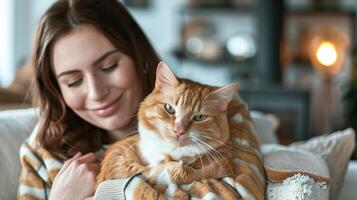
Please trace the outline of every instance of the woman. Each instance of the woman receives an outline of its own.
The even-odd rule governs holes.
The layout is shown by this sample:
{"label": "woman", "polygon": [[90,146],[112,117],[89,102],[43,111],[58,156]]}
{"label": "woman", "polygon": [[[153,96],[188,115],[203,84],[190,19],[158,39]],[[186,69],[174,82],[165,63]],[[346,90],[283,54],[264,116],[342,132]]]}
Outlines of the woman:
{"label": "woman", "polygon": [[139,103],[152,89],[154,85],[156,66],[160,60],[145,35],[124,7],[116,0],[58,0],[50,7],[43,16],[38,27],[34,45],[33,64],[35,68],[35,91],[36,101],[39,105],[41,117],[33,133],[22,146],[20,152],[21,156],[22,170],[20,180],[19,199],[86,199],[94,195],[95,189],[95,180],[99,167],[99,159],[95,153],[101,151],[104,145],[127,136],[136,132],[136,113]]}

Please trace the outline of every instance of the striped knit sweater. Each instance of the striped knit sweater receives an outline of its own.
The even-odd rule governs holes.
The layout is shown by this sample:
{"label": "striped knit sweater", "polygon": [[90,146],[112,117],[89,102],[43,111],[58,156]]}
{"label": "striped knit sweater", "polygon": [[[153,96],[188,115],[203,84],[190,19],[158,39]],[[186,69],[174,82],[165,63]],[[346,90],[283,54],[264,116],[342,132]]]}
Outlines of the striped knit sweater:
{"label": "striped knit sweater", "polygon": [[[265,191],[265,174],[262,160],[259,149],[259,143],[256,136],[254,126],[248,110],[245,104],[240,101],[236,101],[235,103],[231,103],[228,115],[230,119],[231,139],[230,149],[228,150],[234,164],[234,170],[237,175],[223,178],[219,180],[211,179],[206,179],[194,182],[190,184],[184,185],[185,192],[176,194],[182,198],[191,197],[208,198],[216,196],[220,196],[224,199],[264,199]],[[48,199],[53,181],[55,177],[61,168],[63,163],[57,160],[45,149],[36,147],[35,140],[37,126],[33,133],[23,145],[20,150],[22,169],[18,194],[18,199]],[[136,175],[121,179],[105,181],[99,187],[95,195],[95,199],[126,199],[156,199],[167,199],[165,188],[156,187],[148,183],[143,175]]]}

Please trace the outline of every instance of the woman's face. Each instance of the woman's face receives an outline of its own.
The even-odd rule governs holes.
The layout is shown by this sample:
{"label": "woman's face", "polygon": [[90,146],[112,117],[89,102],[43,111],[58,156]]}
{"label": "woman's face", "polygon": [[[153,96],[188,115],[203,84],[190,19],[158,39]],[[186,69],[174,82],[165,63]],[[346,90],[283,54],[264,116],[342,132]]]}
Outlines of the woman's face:
{"label": "woman's face", "polygon": [[137,76],[133,60],[127,55],[117,50],[109,40],[102,34],[94,28],[90,26],[82,26],[77,28],[72,32],[57,40],[52,50],[52,65],[56,76],[64,99],[67,105],[80,117],[92,124],[108,131],[118,131],[127,129],[131,121],[135,118],[138,106],[142,98],[142,88]]}

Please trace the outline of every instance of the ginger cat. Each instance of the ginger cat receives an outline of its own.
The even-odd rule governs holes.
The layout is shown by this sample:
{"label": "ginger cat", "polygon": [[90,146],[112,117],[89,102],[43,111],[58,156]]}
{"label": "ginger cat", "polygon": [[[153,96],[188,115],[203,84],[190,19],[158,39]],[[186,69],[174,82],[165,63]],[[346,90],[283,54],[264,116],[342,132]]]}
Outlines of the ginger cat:
{"label": "ginger cat", "polygon": [[[229,105],[235,101],[239,85],[235,83],[222,87],[214,87],[201,84],[189,80],[177,78],[168,66],[161,61],[157,67],[155,87],[152,93],[148,95],[139,107],[138,116],[138,128],[139,134],[117,142],[110,146],[106,153],[101,165],[101,170],[97,178],[97,186],[102,182],[110,179],[127,178],[140,173],[144,175],[152,186],[162,191],[160,185],[177,188],[177,185],[189,184],[202,179],[217,179],[229,176],[233,177],[242,171],[235,167],[233,163],[232,142],[230,138],[230,123],[227,110]],[[172,195],[179,199],[188,198],[188,193],[180,189],[180,193],[176,191]],[[233,192],[230,199],[238,199],[240,194]]]}

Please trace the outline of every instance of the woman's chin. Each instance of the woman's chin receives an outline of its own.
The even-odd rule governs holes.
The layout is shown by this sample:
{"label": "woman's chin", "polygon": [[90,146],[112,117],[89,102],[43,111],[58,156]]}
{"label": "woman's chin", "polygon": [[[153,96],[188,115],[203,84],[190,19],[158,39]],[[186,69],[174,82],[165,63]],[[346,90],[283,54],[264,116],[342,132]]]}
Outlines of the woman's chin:
{"label": "woman's chin", "polygon": [[101,123],[100,123],[99,127],[105,130],[110,132],[119,131],[123,131],[129,128],[129,126],[130,122],[124,122],[124,120],[111,120],[107,119],[109,120],[105,120]]}

